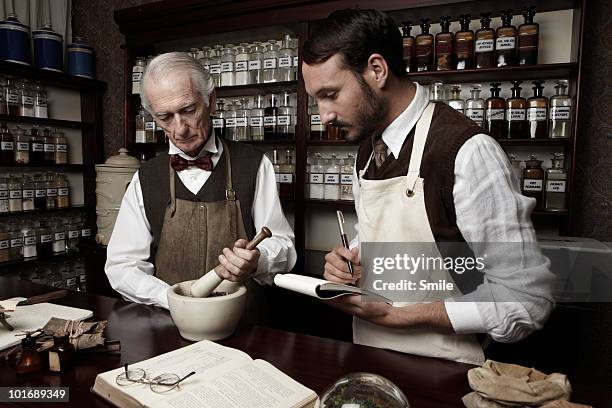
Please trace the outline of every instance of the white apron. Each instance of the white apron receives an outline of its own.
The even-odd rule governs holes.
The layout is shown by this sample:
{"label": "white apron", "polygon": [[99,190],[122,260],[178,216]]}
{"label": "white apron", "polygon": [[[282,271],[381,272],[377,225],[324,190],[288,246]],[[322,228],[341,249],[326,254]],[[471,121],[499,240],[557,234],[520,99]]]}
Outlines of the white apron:
{"label": "white apron", "polygon": [[[359,235],[360,242],[435,242],[426,211],[424,198],[423,181],[419,174],[423,152],[430,126],[435,104],[429,103],[416,125],[413,146],[407,175],[384,180],[367,180],[363,178],[373,156],[371,155],[364,169],[359,171],[360,192],[358,209]],[[393,329],[373,324],[358,318],[353,319],[353,334],[355,343],[419,355],[440,358],[479,365],[484,362],[484,355],[481,347],[474,335],[447,334],[429,329]],[[441,293],[437,291],[435,298],[429,298],[422,291],[402,293],[402,297],[410,302],[394,302],[394,307],[406,306],[412,302],[418,302],[439,300]],[[437,282],[440,278],[450,282],[454,282],[447,269],[429,271],[428,282]],[[446,297],[453,297],[461,294],[456,288],[453,292],[442,293]],[[429,256],[441,256],[435,244]],[[412,190],[415,194],[408,194],[408,190]]]}

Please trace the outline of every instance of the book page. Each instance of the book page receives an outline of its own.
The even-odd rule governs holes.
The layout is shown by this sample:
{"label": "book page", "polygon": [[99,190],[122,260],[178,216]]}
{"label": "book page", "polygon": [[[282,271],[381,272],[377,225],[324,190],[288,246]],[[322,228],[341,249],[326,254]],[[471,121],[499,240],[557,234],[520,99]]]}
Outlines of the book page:
{"label": "book page", "polygon": [[274,282],[277,286],[300,293],[310,296],[318,298],[317,291],[318,286],[327,282],[326,280],[319,279],[307,276],[292,274],[277,274],[274,278]]}

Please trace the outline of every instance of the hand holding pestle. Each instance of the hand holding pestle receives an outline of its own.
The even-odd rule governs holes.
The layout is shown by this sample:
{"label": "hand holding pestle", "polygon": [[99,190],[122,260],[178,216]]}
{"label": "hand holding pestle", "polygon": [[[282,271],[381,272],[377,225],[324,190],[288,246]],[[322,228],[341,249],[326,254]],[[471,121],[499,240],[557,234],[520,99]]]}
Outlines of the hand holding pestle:
{"label": "hand holding pestle", "polygon": [[[194,297],[204,298],[209,296],[223,280],[215,271],[215,269],[212,269],[191,285],[191,295]],[[262,227],[261,231],[246,245],[246,249],[251,250],[255,249],[258,244],[265,239],[271,237],[272,235],[271,231],[266,227]]]}

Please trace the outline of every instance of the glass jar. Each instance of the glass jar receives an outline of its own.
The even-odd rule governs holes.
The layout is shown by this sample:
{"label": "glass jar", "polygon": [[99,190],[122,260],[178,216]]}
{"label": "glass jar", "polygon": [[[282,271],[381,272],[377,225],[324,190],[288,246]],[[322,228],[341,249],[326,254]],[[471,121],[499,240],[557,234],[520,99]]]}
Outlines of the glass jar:
{"label": "glass jar", "polygon": [[6,111],[7,107],[4,99],[5,95],[5,91],[4,88],[6,84],[5,85],[4,79],[0,78],[0,115],[6,115],[7,113]]}
{"label": "glass jar", "polygon": [[211,48],[207,46],[206,46],[202,48],[202,54],[200,58],[198,58],[198,62],[207,70],[210,72],[210,66],[211,62],[210,58],[211,54]]}
{"label": "glass jar", "polygon": [[335,154],[332,154],[330,160],[327,160],[327,165],[325,169],[325,178],[324,199],[329,200],[340,200],[340,169],[339,162]]}
{"label": "glass jar", "polygon": [[444,84],[441,82],[437,82],[430,85],[430,101],[433,102],[438,102],[445,103],[444,90]]}
{"label": "glass jar", "polygon": [[36,230],[32,221],[24,221],[22,225],[21,233],[23,238],[22,255],[24,259],[33,259],[37,257],[37,239]]}
{"label": "glass jar", "polygon": [[23,259],[22,246],[23,248],[23,237],[21,231],[20,225],[15,222],[9,222],[9,257],[11,261],[14,261]]}
{"label": "glass jar", "polygon": [[46,208],[49,209],[57,208],[58,194],[57,188],[55,183],[55,179],[53,173],[47,173],[45,187],[46,185],[46,198],[47,196],[46,204]]}
{"label": "glass jar", "polygon": [[325,126],[322,122],[320,115],[319,109],[317,104],[311,98],[311,102],[309,108],[309,120],[310,124],[309,139],[312,140],[324,140],[326,137],[326,130]]}
{"label": "glass jar", "polygon": [[249,55],[249,60],[248,67],[250,79],[250,84],[256,84],[263,83],[263,63],[265,48],[260,42],[255,42],[253,46]]}
{"label": "glass jar", "polygon": [[9,211],[9,189],[8,185],[9,179],[5,177],[1,177],[0,180],[0,213],[8,213]]}
{"label": "glass jar", "polygon": [[144,117],[145,121],[144,126],[145,139],[145,143],[156,143],[157,139],[156,130],[156,124],[152,116],[148,111],[144,110]]}
{"label": "glass jar", "polygon": [[324,199],[324,178],[325,169],[323,165],[323,161],[321,153],[315,153],[315,158],[312,163],[310,170],[309,185],[310,183],[310,199]]}
{"label": "glass jar", "polygon": [[225,121],[226,125],[225,134],[225,138],[228,140],[236,140],[236,117],[237,111],[240,107],[238,100],[233,100],[228,106],[227,108]]}
{"label": "glass jar", "polygon": [[35,117],[40,118],[48,118],[48,102],[47,93],[45,89],[38,83],[37,83],[35,91],[35,100],[34,111]]}
{"label": "glass jar", "polygon": [[215,45],[210,58],[210,70],[211,78],[215,87],[221,87],[221,53],[224,47],[220,45]]}
{"label": "glass jar", "polygon": [[10,261],[10,233],[8,228],[5,224],[0,224],[0,263]]}
{"label": "glass jar", "polygon": [[475,84],[470,91],[471,96],[466,102],[466,107],[465,116],[467,117],[483,128],[485,127],[484,110],[485,112],[485,103],[484,99],[480,98],[481,89],[481,85]]}
{"label": "glass jar", "polygon": [[6,114],[10,116],[19,116],[20,110],[20,101],[18,88],[15,85],[16,81],[11,78],[7,78],[6,83],[4,87],[4,101],[6,105]]}
{"label": "glass jar", "polygon": [[43,130],[44,152],[44,164],[49,165],[53,165],[55,162],[55,140],[51,134],[50,129],[46,128]]}
{"label": "glass jar", "polygon": [[542,199],[544,176],[544,172],[542,168],[542,161],[537,159],[536,155],[531,155],[529,160],[526,161],[526,167],[523,173],[523,184],[522,192],[524,196],[535,198],[536,200],[536,205],[535,210],[542,210]]}
{"label": "glass jar", "polygon": [[268,97],[267,105],[264,110],[264,136],[265,140],[277,140],[277,126],[278,106],[277,108],[278,99],[277,95],[271,93]]}
{"label": "glass jar", "polygon": [[292,104],[292,92],[285,90],[282,95],[282,105],[278,108],[277,123],[277,139],[284,140],[293,140],[295,137],[295,124],[294,120],[295,110]]}
{"label": "glass jar", "polygon": [[454,85],[451,89],[451,97],[448,101],[448,105],[463,115],[465,112],[465,101],[461,97],[461,85]]}
{"label": "glass jar", "polygon": [[567,94],[568,80],[560,80],[555,84],[556,95],[550,98],[550,112],[549,135],[550,138],[569,138],[571,135],[571,123],[572,101],[571,97]]}
{"label": "glass jar", "polygon": [[297,38],[292,38],[291,43],[291,45],[293,52],[292,77],[292,80],[297,80],[298,78],[299,66],[299,58],[298,54],[299,46],[299,39]]}
{"label": "glass jar", "polygon": [[135,143],[146,143],[145,128],[145,123],[146,121],[145,116],[146,114],[144,109],[141,105],[135,118]]}
{"label": "glass jar", "polygon": [[293,62],[294,52],[292,48],[292,40],[290,34],[285,34],[282,43],[282,47],[279,51],[278,56],[278,81],[289,81],[293,80]]}
{"label": "glass jar", "polygon": [[40,174],[36,174],[34,177],[34,188],[35,192],[34,199],[34,206],[36,210],[44,210],[46,207],[46,199],[47,201],[46,192],[46,182],[44,177]]}
{"label": "glass jar", "polygon": [[263,67],[263,73],[264,83],[278,82],[280,80],[280,76],[278,68],[279,46],[275,40],[269,41],[264,54]]}
{"label": "glass jar", "polygon": [[14,164],[14,140],[13,136],[8,129],[6,123],[2,123],[0,129],[0,165],[10,165]]}
{"label": "glass jar", "polygon": [[564,153],[553,153],[553,158],[551,161],[552,167],[546,170],[546,181],[544,207],[545,210],[551,212],[557,212],[566,211],[567,181],[567,174],[564,168]]}
{"label": "glass jar", "polygon": [[72,218],[69,223],[66,224],[66,252],[75,252],[79,250],[78,246],[80,238],[80,218]]}
{"label": "glass jar", "polygon": [[280,166],[281,162],[279,150],[275,149],[272,152],[272,162],[275,175],[277,190],[277,194],[278,192],[280,196]]}
{"label": "glass jar", "polygon": [[22,202],[22,211],[32,211],[35,209],[35,205],[34,201],[35,197],[35,187],[34,182],[32,177],[24,174],[23,179]]}
{"label": "glass jar", "polygon": [[57,190],[57,208],[66,208],[70,207],[70,189],[69,184],[64,174],[57,174],[55,179],[55,183]]}
{"label": "glass jar", "polygon": [[30,129],[30,149],[29,158],[31,164],[44,164],[44,141],[43,137],[39,134],[39,130],[37,126],[35,126]]}
{"label": "glass jar", "polygon": [[30,138],[25,129],[18,127],[14,130],[15,137],[15,141],[14,160],[16,164],[28,164],[29,162],[30,142]]}
{"label": "glass jar", "polygon": [[68,156],[69,156],[67,139],[63,132],[54,131],[56,132],[53,134],[55,145],[55,154],[54,158],[55,164],[68,164]]}
{"label": "glass jar", "polygon": [[141,88],[141,82],[142,76],[145,70],[145,57],[136,57],[135,63],[132,69],[132,81],[131,79],[132,87],[132,94],[141,94],[142,89]]}
{"label": "glass jar", "polygon": [[248,98],[241,98],[239,107],[236,111],[236,117],[235,121],[236,125],[235,130],[235,140],[241,141],[245,141],[250,140],[249,133],[249,117]]}
{"label": "glass jar", "polygon": [[291,149],[287,149],[285,152],[285,159],[280,166],[279,181],[279,197],[284,198],[293,199],[295,195],[295,174],[294,151]]}
{"label": "glass jar", "polygon": [[249,59],[249,51],[248,44],[243,43],[236,47],[235,65],[235,85],[246,85],[250,84],[250,77],[248,69]]}
{"label": "glass jar", "polygon": [[53,231],[48,221],[46,220],[42,220],[38,228],[37,233],[38,237],[37,248],[37,252],[40,257],[48,257],[52,255],[53,251],[53,242],[54,240]]}
{"label": "glass jar", "polygon": [[226,128],[226,119],[225,102],[223,99],[219,99],[217,102],[218,107],[216,113],[212,119],[212,124],[214,133],[218,137],[225,138]]}
{"label": "glass jar", "polygon": [[250,112],[250,116],[249,120],[250,124],[250,131],[251,139],[255,141],[259,141],[264,140],[264,124],[263,126],[264,117],[265,99],[262,94],[254,95],[254,105]]}
{"label": "glass jar", "polygon": [[20,116],[29,117],[34,117],[34,101],[35,97],[34,92],[31,86],[26,80],[21,83],[20,94]]}
{"label": "glass jar", "polygon": [[340,182],[341,186],[341,190],[340,199],[350,201],[354,200],[352,189],[353,187],[353,171],[355,160],[354,154],[348,154],[346,158],[342,160],[341,167],[341,178]]}
{"label": "glass jar", "polygon": [[9,179],[9,185],[8,183],[9,191],[9,212],[21,212],[23,207],[22,201],[23,187],[22,179],[15,175],[11,175]]}
{"label": "glass jar", "polygon": [[228,44],[222,49],[221,62],[221,86],[235,86],[235,70],[234,66],[235,62],[235,51],[232,44]]}
{"label": "glass jar", "polygon": [[66,251],[66,245],[65,220],[61,218],[55,220],[52,224],[53,238],[52,250],[53,254],[62,253]]}
{"label": "glass jar", "polygon": [[87,242],[93,240],[93,229],[90,223],[88,222],[87,213],[81,213],[81,221],[80,225],[81,227],[81,232],[80,236],[82,242]]}

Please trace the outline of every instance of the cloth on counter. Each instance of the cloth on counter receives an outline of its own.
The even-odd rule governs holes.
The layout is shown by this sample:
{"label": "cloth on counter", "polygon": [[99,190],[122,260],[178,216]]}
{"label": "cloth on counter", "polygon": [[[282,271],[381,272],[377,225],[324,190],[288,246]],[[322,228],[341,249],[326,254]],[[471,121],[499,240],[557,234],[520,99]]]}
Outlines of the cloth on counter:
{"label": "cloth on counter", "polygon": [[[509,405],[502,404],[492,400],[490,400],[481,396],[476,392],[472,392],[465,395],[462,400],[466,408],[508,408]],[[539,408],[593,408],[592,406],[574,403],[564,400],[557,400],[542,406]],[[528,406],[522,405],[523,408]]]}
{"label": "cloth on counter", "polygon": [[62,337],[68,334],[70,343],[72,343],[76,350],[92,348],[101,345],[105,345],[105,339],[103,336],[103,332],[107,325],[107,321],[92,322],[72,321],[53,317],[42,329],[46,335]]}
{"label": "cloth on counter", "polygon": [[592,406],[575,403],[570,402],[565,400],[557,400],[542,406],[541,408],[593,408]]}

